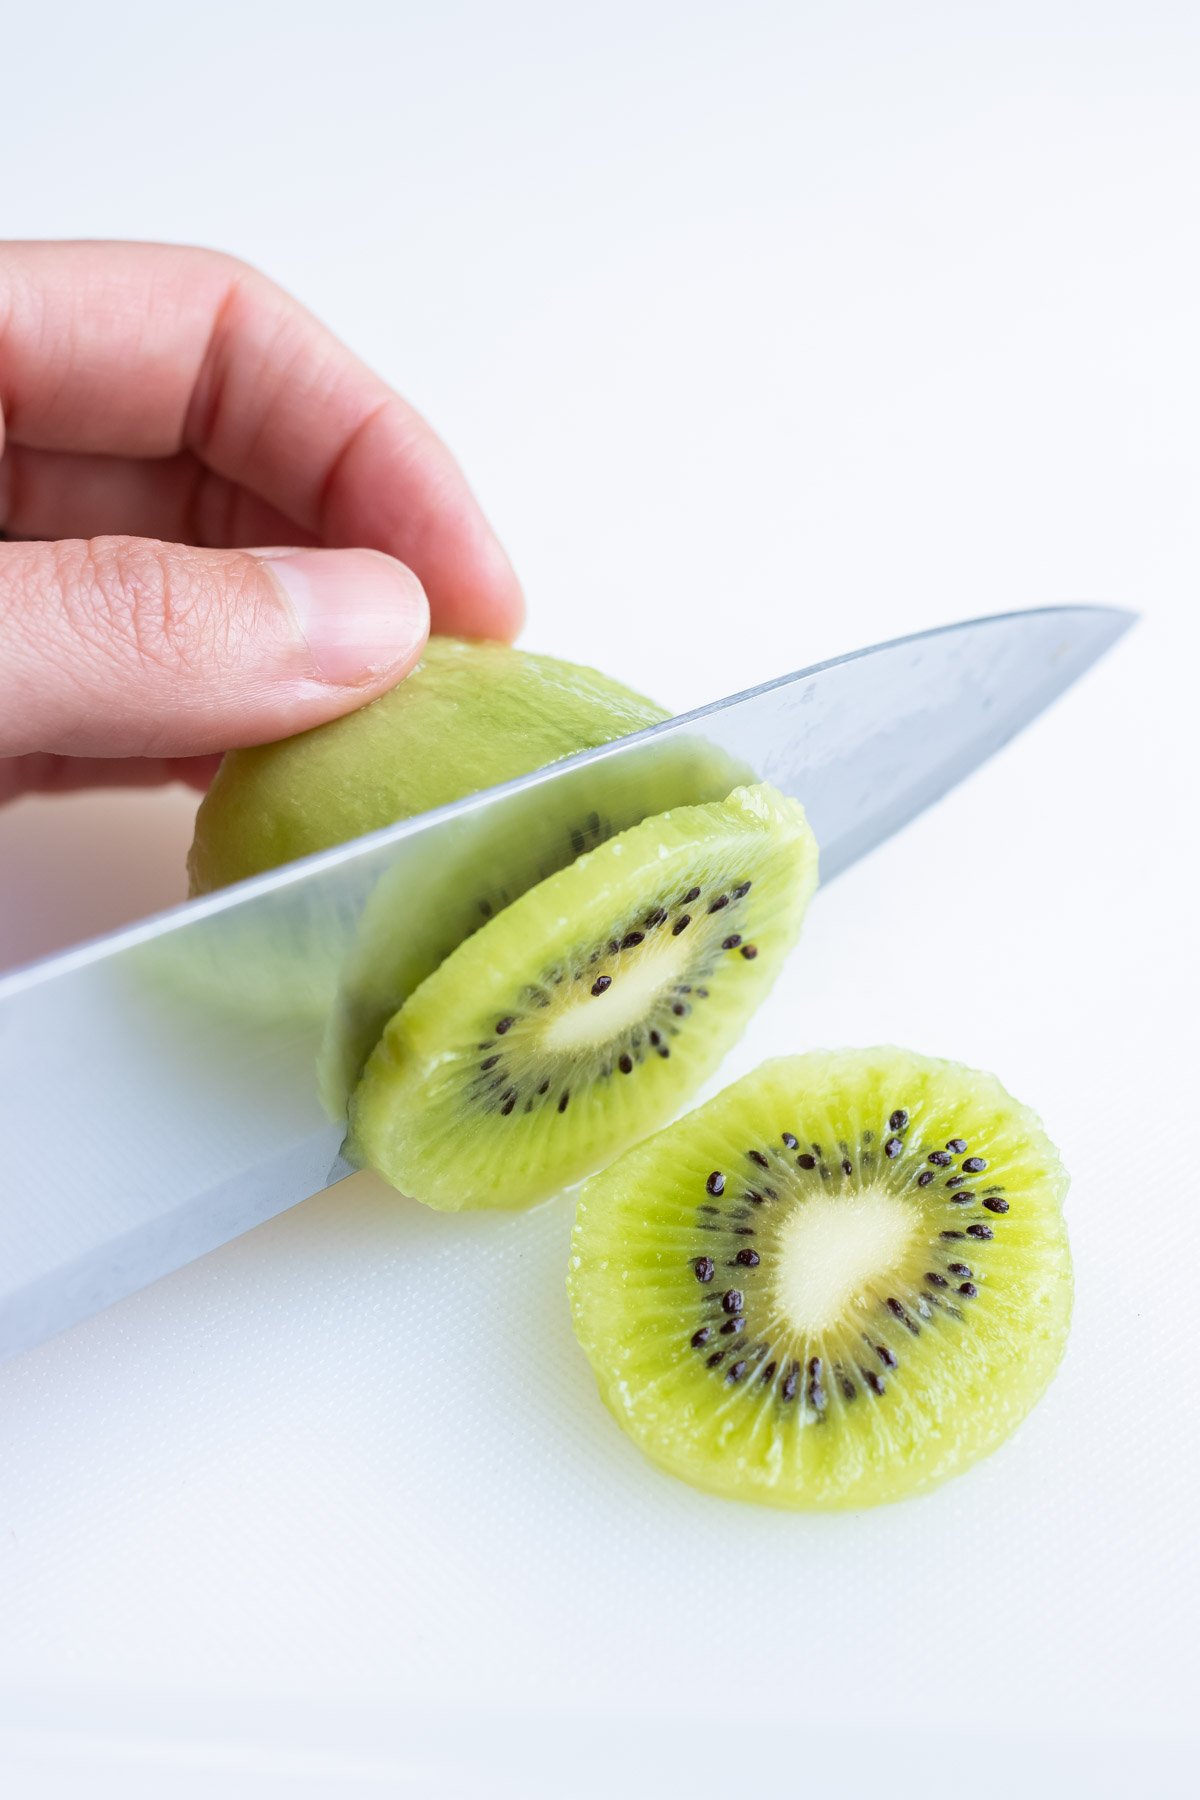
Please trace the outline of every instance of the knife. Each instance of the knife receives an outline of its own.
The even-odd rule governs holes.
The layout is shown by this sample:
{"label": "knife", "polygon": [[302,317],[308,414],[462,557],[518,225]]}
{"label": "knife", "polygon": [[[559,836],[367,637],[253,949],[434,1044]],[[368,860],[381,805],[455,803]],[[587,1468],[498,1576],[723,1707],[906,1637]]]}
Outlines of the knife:
{"label": "knife", "polygon": [[447,870],[466,869],[485,846],[494,885],[513,894],[538,876],[540,824],[570,812],[625,823],[696,795],[689,786],[723,764],[773,784],[804,802],[820,847],[823,883],[836,876],[969,774],[1069,686],[1130,627],[1132,613],[1082,605],[1012,613],[923,632],[815,665],[523,777],[238,884],[0,977],[0,1359],[35,1344],[352,1173],[340,1152],[345,1126],[322,1108],[315,1073],[323,1032],[352,968],[361,976],[373,916],[421,921]]}

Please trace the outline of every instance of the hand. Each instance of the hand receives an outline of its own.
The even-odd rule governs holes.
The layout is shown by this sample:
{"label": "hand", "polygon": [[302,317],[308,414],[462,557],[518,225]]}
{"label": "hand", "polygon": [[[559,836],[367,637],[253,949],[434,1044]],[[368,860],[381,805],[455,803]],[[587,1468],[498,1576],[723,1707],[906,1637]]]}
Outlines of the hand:
{"label": "hand", "polygon": [[253,269],[215,252],[155,245],[31,243],[0,245],[0,537],[0,698],[0,800],[22,791],[185,778],[203,786],[223,749],[287,735],[353,709],[396,683],[417,661],[429,627],[466,635],[508,638],[520,627],[523,600],[513,572],[449,453],[419,416],[294,301]]}

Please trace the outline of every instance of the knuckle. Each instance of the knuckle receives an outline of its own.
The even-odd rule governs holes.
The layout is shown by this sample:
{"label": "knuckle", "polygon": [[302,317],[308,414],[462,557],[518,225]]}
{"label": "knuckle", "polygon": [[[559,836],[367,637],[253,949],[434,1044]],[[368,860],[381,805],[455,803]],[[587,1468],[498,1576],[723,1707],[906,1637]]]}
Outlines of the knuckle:
{"label": "knuckle", "polygon": [[135,672],[141,678],[163,676],[174,682],[237,653],[234,641],[245,624],[237,590],[246,586],[247,576],[240,566],[242,559],[230,556],[228,570],[188,551],[143,540],[100,538],[53,546],[57,578],[73,634],[97,656],[126,673]]}

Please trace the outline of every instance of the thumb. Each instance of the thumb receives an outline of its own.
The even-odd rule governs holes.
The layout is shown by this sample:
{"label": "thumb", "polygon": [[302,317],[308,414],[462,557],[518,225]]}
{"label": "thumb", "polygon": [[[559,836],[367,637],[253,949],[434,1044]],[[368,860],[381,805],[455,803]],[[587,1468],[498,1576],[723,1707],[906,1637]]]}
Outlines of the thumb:
{"label": "thumb", "polygon": [[0,544],[0,757],[39,751],[68,755],[184,757],[282,737],[351,710],[392,686],[418,660],[428,632],[428,607],[421,583],[407,567],[381,552],[359,549],[204,550],[147,539],[106,537],[89,540]]}

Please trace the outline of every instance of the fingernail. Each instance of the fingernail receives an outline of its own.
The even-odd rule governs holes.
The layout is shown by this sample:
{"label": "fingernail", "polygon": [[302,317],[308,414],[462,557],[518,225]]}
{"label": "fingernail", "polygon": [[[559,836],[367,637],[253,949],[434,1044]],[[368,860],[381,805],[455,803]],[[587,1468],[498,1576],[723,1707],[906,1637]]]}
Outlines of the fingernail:
{"label": "fingernail", "polygon": [[266,564],[281,586],[310,650],[317,678],[334,685],[361,685],[376,679],[398,664],[410,663],[423,646],[429,627],[428,605],[422,585],[407,567],[388,555],[368,549],[320,549],[266,548],[248,552]]}

